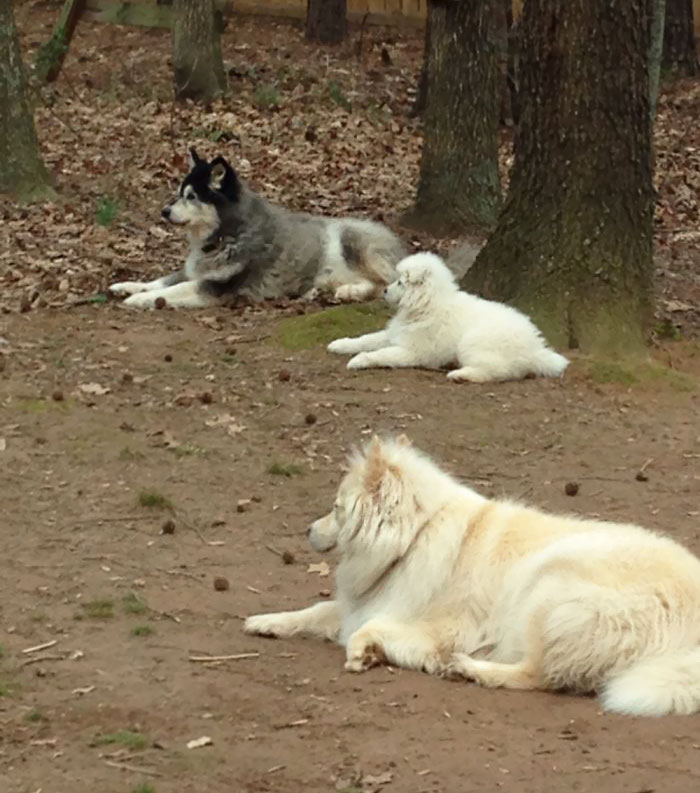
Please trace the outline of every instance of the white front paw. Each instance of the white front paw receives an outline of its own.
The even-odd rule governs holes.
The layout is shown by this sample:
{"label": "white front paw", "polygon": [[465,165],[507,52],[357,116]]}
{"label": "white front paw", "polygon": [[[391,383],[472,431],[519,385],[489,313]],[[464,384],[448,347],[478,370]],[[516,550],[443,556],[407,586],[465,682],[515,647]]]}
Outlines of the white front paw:
{"label": "white front paw", "polygon": [[341,354],[352,354],[352,344],[351,346],[352,339],[345,337],[330,342],[327,346],[327,350],[332,353]]}
{"label": "white front paw", "polygon": [[244,623],[244,631],[249,634],[271,637],[277,637],[284,634],[281,615],[275,614],[262,614],[260,615],[254,615],[247,618]]}
{"label": "white front paw", "polygon": [[347,369],[358,369],[369,368],[371,365],[371,358],[367,353],[363,352],[358,354],[351,358],[347,365]]}
{"label": "white front paw", "polygon": [[133,294],[124,301],[123,305],[133,308],[154,308],[157,297],[157,293],[152,292],[143,291]]}
{"label": "white front paw", "polygon": [[120,282],[113,284],[108,287],[109,290],[113,295],[124,296],[132,295],[143,292],[148,288],[144,282],[138,282],[128,281],[126,282]]}

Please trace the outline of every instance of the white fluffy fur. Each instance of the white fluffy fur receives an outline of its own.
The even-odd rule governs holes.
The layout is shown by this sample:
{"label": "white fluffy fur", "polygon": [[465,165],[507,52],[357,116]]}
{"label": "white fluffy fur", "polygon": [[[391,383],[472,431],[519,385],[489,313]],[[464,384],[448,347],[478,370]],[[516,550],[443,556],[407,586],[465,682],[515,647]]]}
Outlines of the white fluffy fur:
{"label": "white fluffy fur", "polygon": [[286,637],[302,633],[336,641],[346,647],[346,669],[359,672],[384,659],[398,666],[470,679],[488,687],[598,692],[606,710],[633,715],[689,714],[700,710],[700,560],[677,543],[637,526],[551,515],[512,502],[488,500],[451,478],[403,439],[382,442],[375,438],[365,452],[356,456],[340,486],[333,511],[310,526],[310,542],[318,552],[338,548],[341,559],[336,575],[336,598],[300,611],[251,616],[244,625],[248,633]]}
{"label": "white fluffy fur", "polygon": [[456,362],[460,365],[446,376],[453,381],[489,382],[520,379],[529,375],[560,376],[568,364],[567,359],[548,348],[541,334],[528,317],[511,307],[460,291],[452,273],[438,256],[428,253],[419,253],[406,258],[397,265],[398,278],[385,289],[386,300],[399,309],[383,331],[354,338],[337,339],[328,345],[329,352],[353,355],[347,366],[350,370],[374,367],[415,367],[437,369]]}

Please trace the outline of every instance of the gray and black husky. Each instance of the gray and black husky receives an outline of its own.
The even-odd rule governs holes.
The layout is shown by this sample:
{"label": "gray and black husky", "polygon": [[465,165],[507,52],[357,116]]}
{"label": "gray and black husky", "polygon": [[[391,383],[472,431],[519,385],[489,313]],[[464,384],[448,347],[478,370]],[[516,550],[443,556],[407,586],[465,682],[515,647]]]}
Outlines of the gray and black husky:
{"label": "gray and black husky", "polygon": [[405,254],[402,242],[382,224],[365,220],[346,218],[337,219],[291,212],[271,204],[251,190],[222,156],[207,162],[190,149],[190,173],[182,181],[177,199],[162,210],[163,217],[172,223],[186,227],[189,236],[190,250],[183,268],[179,272],[148,282],[122,282],[111,285],[110,292],[128,296],[124,305],[139,308],[152,308],[159,297],[169,306],[194,308],[221,304],[239,295],[255,300],[283,297],[313,297],[321,292],[330,292],[338,301],[360,301],[378,296],[395,277],[395,266]]}

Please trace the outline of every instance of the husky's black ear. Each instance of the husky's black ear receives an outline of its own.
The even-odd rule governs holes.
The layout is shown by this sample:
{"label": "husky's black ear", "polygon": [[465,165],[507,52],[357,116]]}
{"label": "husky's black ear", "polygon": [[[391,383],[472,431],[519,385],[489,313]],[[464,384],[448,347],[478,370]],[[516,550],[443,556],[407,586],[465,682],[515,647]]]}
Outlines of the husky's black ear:
{"label": "husky's black ear", "polygon": [[203,160],[199,156],[195,149],[193,147],[189,149],[188,155],[188,161],[190,169],[193,169],[197,165],[203,162]]}
{"label": "husky's black ear", "polygon": [[212,160],[210,168],[209,189],[220,192],[232,200],[237,198],[239,189],[237,176],[234,170],[227,161],[223,157],[219,156]]}

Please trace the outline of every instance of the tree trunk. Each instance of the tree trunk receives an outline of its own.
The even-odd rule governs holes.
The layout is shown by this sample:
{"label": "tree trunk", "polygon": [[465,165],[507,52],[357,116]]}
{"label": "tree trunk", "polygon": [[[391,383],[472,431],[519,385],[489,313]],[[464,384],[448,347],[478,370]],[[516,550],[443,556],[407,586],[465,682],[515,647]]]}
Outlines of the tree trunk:
{"label": "tree trunk", "polygon": [[666,17],[664,29],[663,58],[663,65],[665,69],[679,76],[692,76],[696,74],[697,68],[697,56],[695,46],[693,12],[693,0],[667,0],[666,7]]}
{"label": "tree trunk", "polygon": [[338,44],[345,39],[347,32],[347,0],[307,0],[306,39],[325,44]]}
{"label": "tree trunk", "polygon": [[22,200],[37,200],[54,195],[49,176],[42,160],[32,114],[27,94],[27,86],[11,0],[1,0],[0,5],[0,192]]}
{"label": "tree trunk", "polygon": [[216,19],[214,0],[174,0],[173,52],[175,95],[177,99],[192,99],[198,101],[208,102],[223,94],[226,84],[220,42],[220,31]]}
{"label": "tree trunk", "polygon": [[526,0],[521,26],[522,44],[520,54],[521,120],[515,136],[515,158],[507,199],[496,230],[461,283],[466,287],[498,300],[510,301],[527,312],[553,344],[599,354],[637,355],[644,350],[644,326],[651,309],[653,188],[648,59],[653,0],[628,0],[612,3],[606,0]]}
{"label": "tree trunk", "polygon": [[501,74],[499,69],[498,22],[493,0],[431,0],[429,7],[430,36],[427,57],[428,70],[426,103],[424,115],[424,141],[415,207],[407,218],[407,223],[438,233],[479,231],[494,226],[501,200],[501,192],[498,169],[498,135]]}
{"label": "tree trunk", "polygon": [[649,62],[649,82],[650,116],[653,124],[655,119],[659,89],[665,22],[666,0],[653,0],[653,13],[650,37]]}
{"label": "tree trunk", "polygon": [[423,57],[415,99],[411,111],[411,117],[419,117],[423,115],[426,106],[428,82],[429,66],[428,62],[430,49],[430,14],[428,14],[425,24],[424,37],[424,46]]}

